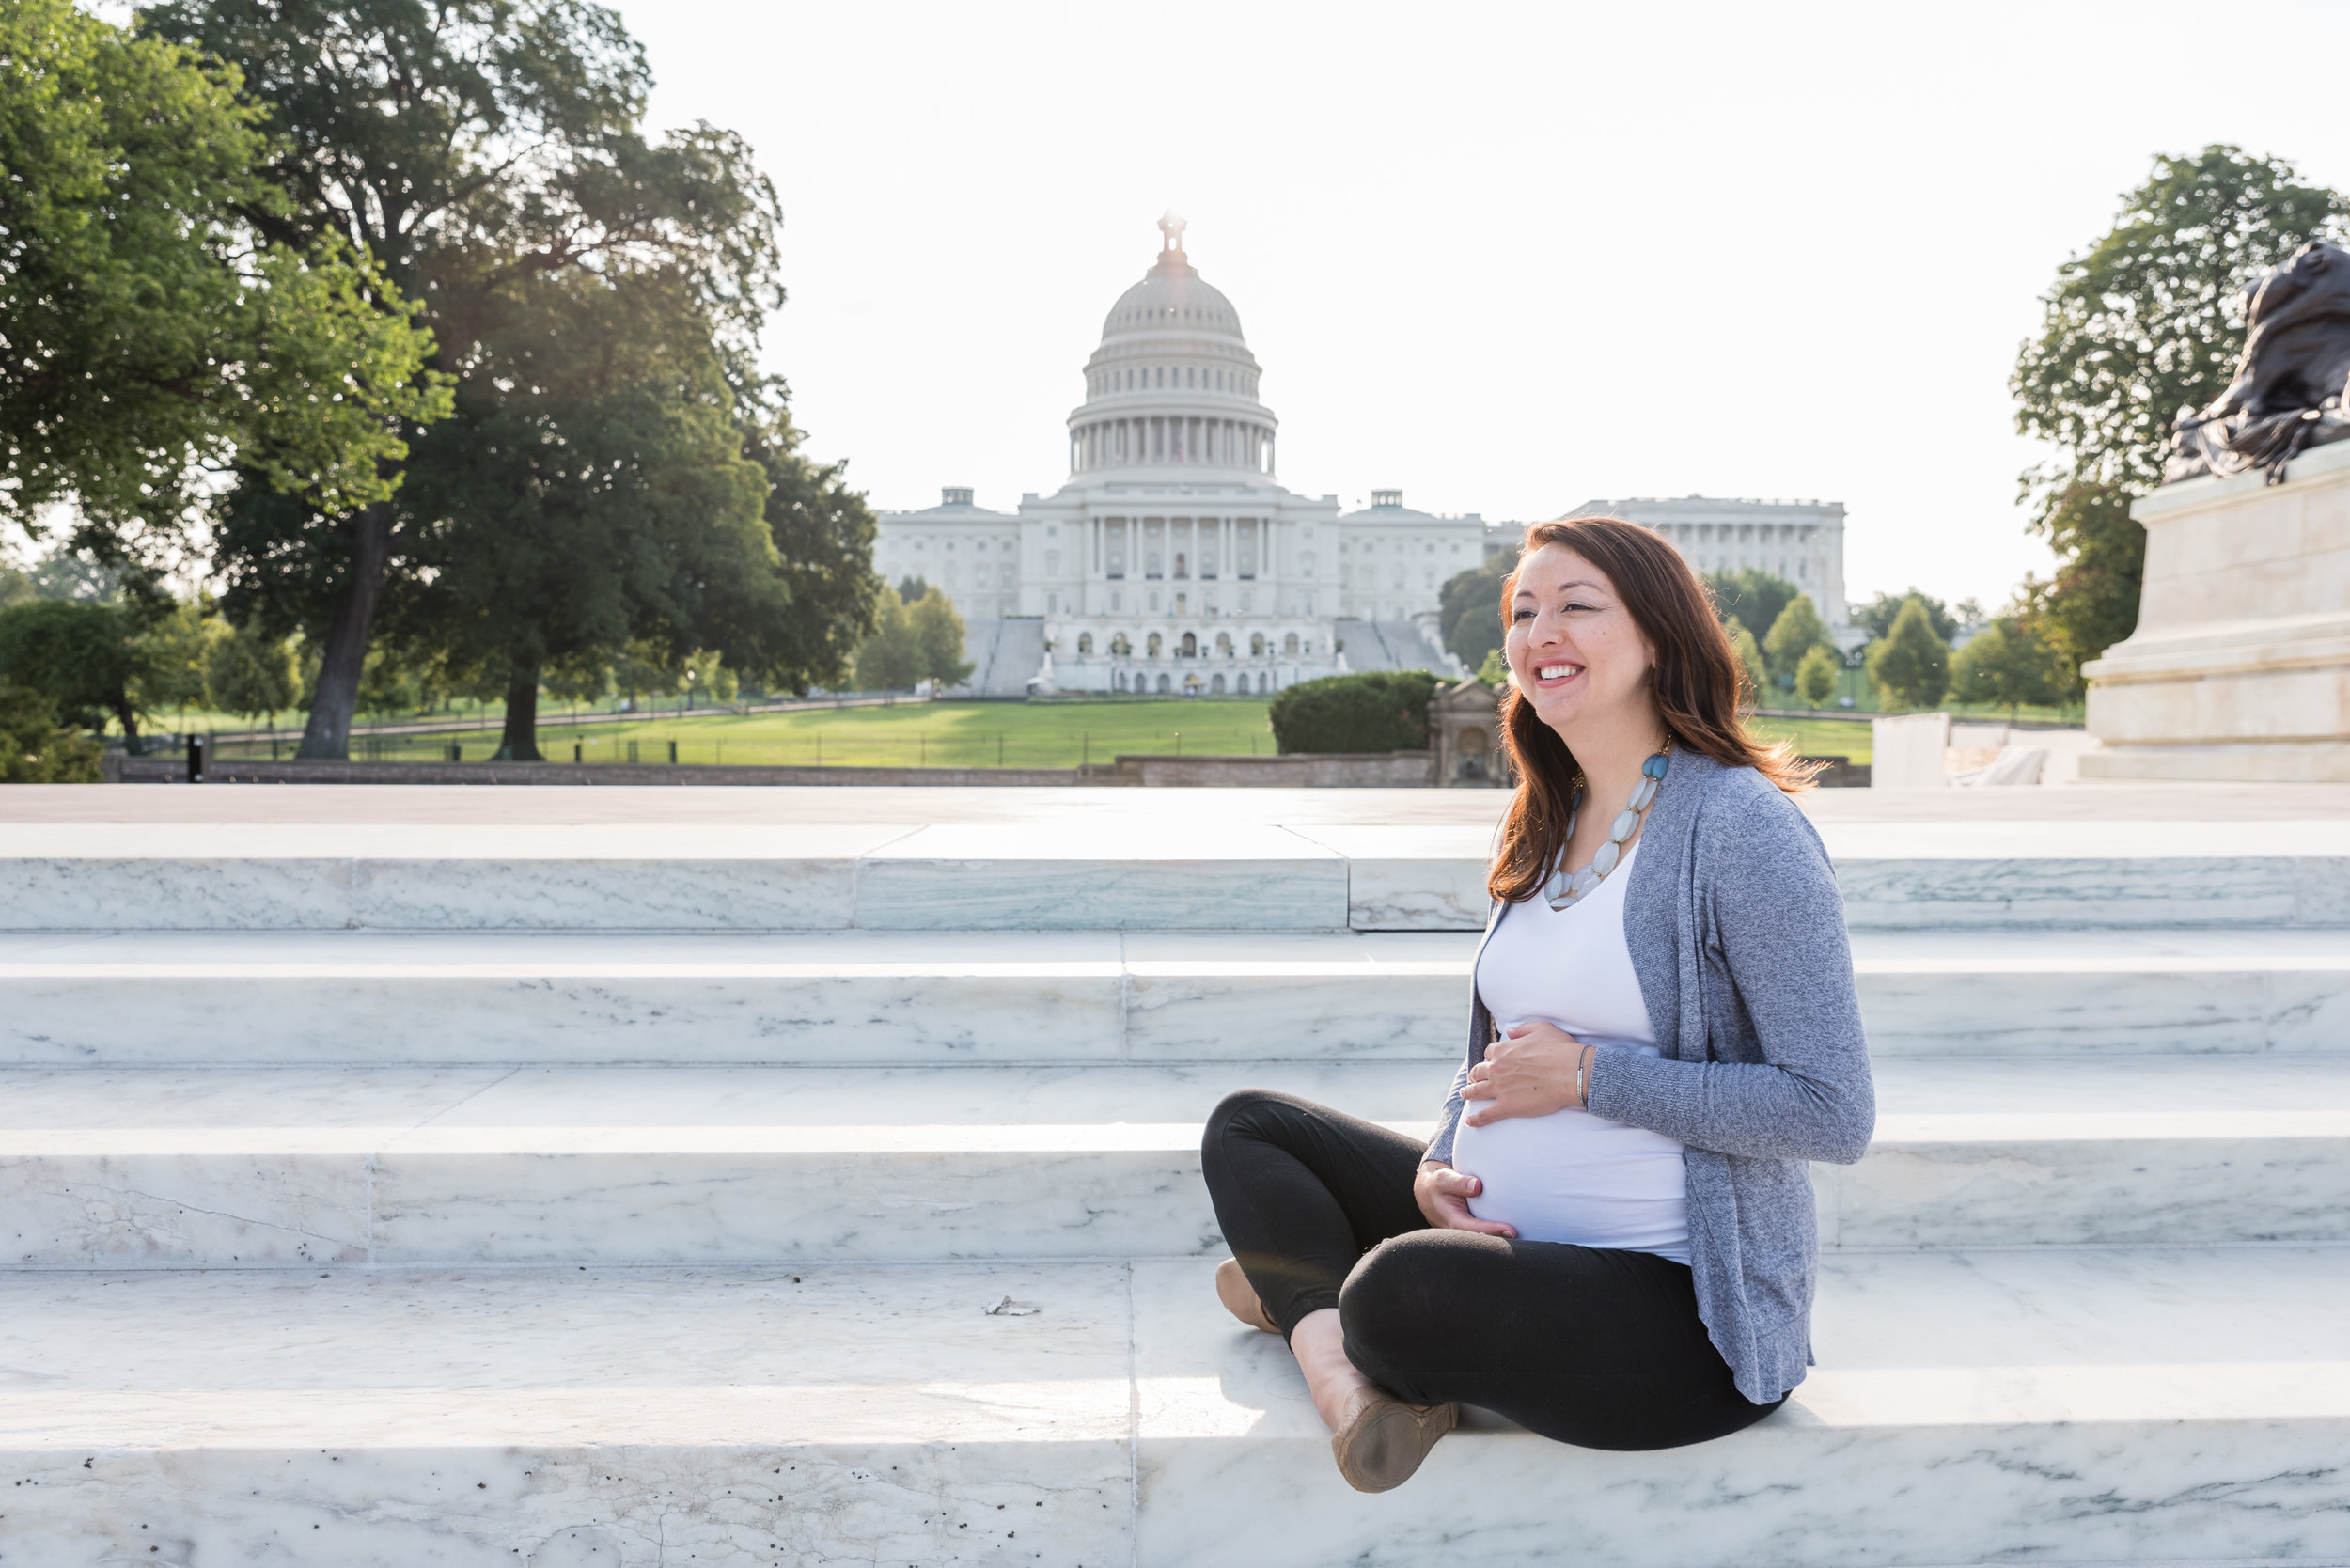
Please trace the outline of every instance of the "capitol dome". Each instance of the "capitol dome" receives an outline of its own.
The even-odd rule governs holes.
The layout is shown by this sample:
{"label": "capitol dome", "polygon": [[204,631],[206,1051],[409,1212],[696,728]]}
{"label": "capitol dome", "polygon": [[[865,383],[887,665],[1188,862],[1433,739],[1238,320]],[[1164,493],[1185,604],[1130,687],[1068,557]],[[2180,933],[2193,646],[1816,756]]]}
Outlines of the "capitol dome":
{"label": "capitol dome", "polygon": [[1069,416],[1072,477],[1113,469],[1214,468],[1269,476],[1273,471],[1276,416],[1256,399],[1261,369],[1246,345],[1236,310],[1223,293],[1200,277],[1183,248],[1183,220],[1170,212],[1159,221],[1163,248],[1144,278],[1125,290],[1104,320],[1102,341],[1085,368],[1087,400]]}

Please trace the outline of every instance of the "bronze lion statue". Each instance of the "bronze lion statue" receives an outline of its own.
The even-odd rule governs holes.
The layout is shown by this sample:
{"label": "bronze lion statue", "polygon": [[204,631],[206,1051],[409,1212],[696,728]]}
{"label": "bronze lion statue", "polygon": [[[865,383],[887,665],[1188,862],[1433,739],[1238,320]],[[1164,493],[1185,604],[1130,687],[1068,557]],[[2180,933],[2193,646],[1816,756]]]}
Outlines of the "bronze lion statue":
{"label": "bronze lion statue", "polygon": [[2350,250],[2315,241],[2246,288],[2248,337],[2233,380],[2220,398],[2200,413],[2183,408],[2176,418],[2165,482],[2206,475],[2227,476],[2264,468],[2269,483],[2280,482],[2291,460],[2311,447],[2350,438],[2350,406],[2345,406],[2345,384],[2350,383]]}

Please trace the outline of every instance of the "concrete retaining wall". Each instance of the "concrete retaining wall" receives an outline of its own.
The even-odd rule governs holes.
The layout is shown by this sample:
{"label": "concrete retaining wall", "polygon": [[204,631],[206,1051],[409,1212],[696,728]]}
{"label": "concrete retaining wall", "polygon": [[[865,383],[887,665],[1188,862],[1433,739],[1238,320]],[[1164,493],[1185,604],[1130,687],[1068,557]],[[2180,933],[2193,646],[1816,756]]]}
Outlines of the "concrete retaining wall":
{"label": "concrete retaining wall", "polygon": [[1113,763],[1087,768],[1088,782],[1127,783],[1150,787],[1287,787],[1402,788],[1434,786],[1436,761],[1432,751],[1418,750],[1376,754],[1213,755],[1120,755]]}
{"label": "concrete retaining wall", "polygon": [[[1039,769],[831,767],[756,765],[398,762],[222,760],[207,766],[206,783],[450,784],[461,785],[801,785],[1073,786],[1081,782],[1077,770]],[[134,758],[112,751],[105,758],[105,776],[112,782],[186,783],[186,762],[180,758]],[[1120,783],[1126,780],[1112,778],[1084,782]]]}

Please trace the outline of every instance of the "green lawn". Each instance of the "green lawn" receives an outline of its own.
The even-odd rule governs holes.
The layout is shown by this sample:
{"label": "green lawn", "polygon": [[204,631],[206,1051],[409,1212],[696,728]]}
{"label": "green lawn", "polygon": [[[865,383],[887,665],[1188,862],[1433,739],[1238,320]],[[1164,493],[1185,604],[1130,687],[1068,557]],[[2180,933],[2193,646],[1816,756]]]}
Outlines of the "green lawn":
{"label": "green lawn", "polygon": [[[1107,762],[1120,753],[1274,753],[1264,698],[1171,698],[1094,702],[944,702],[741,715],[623,718],[588,725],[540,728],[539,744],[549,760],[571,760],[575,745],[586,762],[668,762],[672,742],[680,763],[1073,768],[1084,761]],[[498,730],[471,729],[441,735],[353,737],[354,760],[436,760],[454,741],[465,760],[486,760],[498,745]]]}
{"label": "green lawn", "polygon": [[[674,717],[654,715],[540,729],[540,748],[551,760],[571,760],[575,745],[585,762],[668,762],[672,742],[680,763],[1071,768],[1084,761],[1107,762],[1120,753],[1273,754],[1266,699],[1231,698],[1008,702],[932,702],[888,707]],[[499,734],[494,716],[444,733],[353,738],[355,760],[440,760],[453,741],[464,760],[487,760],[496,749]],[[1751,723],[1760,735],[1794,738],[1805,755],[1842,755],[1860,764],[1872,760],[1870,726],[1848,721],[1761,717]],[[222,748],[222,757],[268,756],[267,746],[248,745]],[[281,755],[290,756],[298,729],[281,741]]]}
{"label": "green lawn", "polygon": [[1749,730],[1769,739],[1794,738],[1804,756],[1844,756],[1854,764],[1868,764],[1872,758],[1872,729],[1870,723],[1827,719],[1795,719],[1758,716],[1748,720]]}

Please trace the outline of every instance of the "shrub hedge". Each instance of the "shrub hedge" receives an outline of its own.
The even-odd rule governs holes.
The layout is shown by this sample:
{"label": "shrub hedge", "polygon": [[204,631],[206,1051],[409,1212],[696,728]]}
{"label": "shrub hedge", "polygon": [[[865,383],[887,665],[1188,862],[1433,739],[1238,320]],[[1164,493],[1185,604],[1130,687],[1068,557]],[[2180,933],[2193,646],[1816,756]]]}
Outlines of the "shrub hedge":
{"label": "shrub hedge", "polygon": [[1275,696],[1269,706],[1269,721],[1280,753],[1380,753],[1424,748],[1427,745],[1427,707],[1440,681],[1434,673],[1422,670],[1370,672],[1328,677],[1288,687]]}

